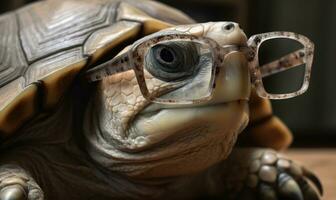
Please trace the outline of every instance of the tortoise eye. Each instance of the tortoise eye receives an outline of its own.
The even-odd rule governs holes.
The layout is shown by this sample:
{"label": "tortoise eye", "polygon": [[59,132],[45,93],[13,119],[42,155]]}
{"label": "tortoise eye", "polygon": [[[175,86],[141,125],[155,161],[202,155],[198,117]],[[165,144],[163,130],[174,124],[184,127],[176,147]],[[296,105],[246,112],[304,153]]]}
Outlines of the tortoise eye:
{"label": "tortoise eye", "polygon": [[175,49],[165,45],[158,45],[152,49],[154,56],[154,61],[156,61],[157,67],[166,72],[171,73],[175,73],[182,72],[183,70],[183,64],[180,59],[176,52],[181,53],[179,49]]}
{"label": "tortoise eye", "polygon": [[190,42],[178,42],[175,41],[162,43],[156,45],[151,48],[146,56],[145,62],[145,66],[146,70],[156,78],[166,82],[175,81],[179,81],[187,78],[191,76],[195,73],[199,67],[199,51],[197,47],[194,43]]}
{"label": "tortoise eye", "polygon": [[160,48],[157,52],[156,59],[161,63],[173,63],[176,59],[176,57],[175,52],[168,48],[164,47]]}

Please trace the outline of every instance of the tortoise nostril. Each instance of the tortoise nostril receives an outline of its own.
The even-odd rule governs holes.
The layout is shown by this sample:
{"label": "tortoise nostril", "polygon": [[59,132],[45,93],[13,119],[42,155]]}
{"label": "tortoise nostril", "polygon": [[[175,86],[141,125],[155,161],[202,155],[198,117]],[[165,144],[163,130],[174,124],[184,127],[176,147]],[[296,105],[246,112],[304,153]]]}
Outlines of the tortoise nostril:
{"label": "tortoise nostril", "polygon": [[235,24],[233,23],[229,23],[227,24],[226,24],[223,26],[223,30],[227,32],[228,31],[230,31],[234,29],[235,28]]}

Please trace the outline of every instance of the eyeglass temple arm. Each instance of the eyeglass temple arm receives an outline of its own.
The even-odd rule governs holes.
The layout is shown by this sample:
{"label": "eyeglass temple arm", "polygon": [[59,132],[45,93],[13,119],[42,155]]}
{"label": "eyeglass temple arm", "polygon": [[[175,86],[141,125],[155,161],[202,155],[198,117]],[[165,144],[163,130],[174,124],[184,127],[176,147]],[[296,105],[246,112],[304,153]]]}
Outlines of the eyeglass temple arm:
{"label": "eyeglass temple arm", "polygon": [[[305,63],[303,59],[305,56],[304,52],[304,48],[303,48],[284,56],[279,59],[264,65],[260,66],[260,71],[262,75],[262,77],[266,77],[295,67],[297,66]],[[249,58],[249,54],[251,51],[250,47],[232,45],[228,45],[223,48],[225,52],[226,53],[236,51],[243,51]]]}
{"label": "eyeglass temple arm", "polygon": [[300,49],[283,57],[277,60],[264,65],[260,67],[260,72],[261,70],[262,77],[266,77],[274,74],[280,72],[293,68],[297,66],[305,63],[305,61],[303,60],[305,56],[304,53],[304,49]]}
{"label": "eyeglass temple arm", "polygon": [[133,69],[129,62],[130,59],[128,53],[125,53],[113,59],[94,68],[86,72],[86,76],[89,82],[93,82],[101,80],[105,77],[122,72],[124,72]]}

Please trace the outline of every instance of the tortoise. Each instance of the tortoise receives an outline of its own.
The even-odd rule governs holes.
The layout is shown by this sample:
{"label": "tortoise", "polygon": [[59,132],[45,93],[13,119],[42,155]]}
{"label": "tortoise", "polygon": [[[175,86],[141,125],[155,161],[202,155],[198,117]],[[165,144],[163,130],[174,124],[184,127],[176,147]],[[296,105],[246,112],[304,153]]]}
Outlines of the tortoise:
{"label": "tortoise", "polygon": [[[0,18],[0,70],[0,134],[1,138],[0,199],[193,199],[202,197],[228,199],[299,199],[310,200],[319,199],[323,189],[318,179],[312,172],[277,152],[288,147],[292,139],[290,131],[280,119],[273,115],[270,102],[258,88],[258,84],[251,85],[250,77],[258,82],[250,71],[251,51],[246,50],[248,40],[239,25],[233,22],[212,22],[199,24],[182,12],[158,2],[143,0],[49,0],[31,4],[13,12],[3,14]],[[250,45],[257,45],[262,38],[256,36]],[[211,65],[225,65],[225,70]],[[209,96],[204,95],[212,88]]]}

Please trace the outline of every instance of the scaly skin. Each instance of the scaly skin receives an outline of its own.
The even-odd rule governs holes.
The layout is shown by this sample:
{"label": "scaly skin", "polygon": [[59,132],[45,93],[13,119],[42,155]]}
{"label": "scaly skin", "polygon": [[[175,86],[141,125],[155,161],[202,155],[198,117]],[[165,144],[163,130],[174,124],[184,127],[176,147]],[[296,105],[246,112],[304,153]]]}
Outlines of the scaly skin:
{"label": "scaly skin", "polygon": [[[320,198],[318,193],[322,194],[323,192],[321,184],[317,178],[307,169],[292,161],[285,156],[278,153],[271,149],[253,148],[235,148],[227,160],[216,166],[215,166],[213,170],[218,173],[214,176],[220,176],[221,183],[216,183],[216,188],[212,191],[219,191],[226,196],[226,199],[249,200],[258,199],[262,200],[285,199],[316,200]],[[309,184],[307,180],[312,181],[313,185]],[[212,180],[218,180],[218,177]],[[319,192],[316,191],[317,188]]]}
{"label": "scaly skin", "polygon": [[[151,103],[144,99],[141,93],[133,70],[108,77],[99,83],[86,108],[83,133],[76,130],[74,126],[73,107],[77,103],[75,98],[70,95],[52,116],[41,116],[21,130],[23,136],[3,145],[4,149],[22,143],[21,148],[6,149],[6,156],[1,157],[2,164],[12,164],[12,168],[0,168],[0,194],[7,200],[16,196],[20,199],[42,199],[43,195],[47,199],[192,199],[202,196],[221,197],[225,199],[272,199],[287,198],[309,200],[314,200],[319,198],[310,185],[306,183],[306,177],[315,180],[310,172],[290,161],[281,158],[274,152],[264,149],[236,149],[231,153],[237,137],[248,122],[248,100],[250,93],[250,85],[249,72],[245,56],[239,51],[226,56],[216,80],[216,86],[212,100],[201,105],[183,106],[170,106]],[[168,31],[177,30],[187,33],[211,38],[221,45],[245,45],[247,38],[237,24],[224,22],[175,27]],[[155,91],[163,88],[160,82],[150,81]],[[280,165],[276,164],[281,160]]]}
{"label": "scaly skin", "polygon": [[[92,158],[106,167],[114,171],[119,171],[133,177],[138,176],[145,178],[182,175],[196,173],[226,158],[235,142],[238,132],[244,128],[248,121],[248,110],[247,101],[250,91],[249,77],[246,58],[239,52],[228,55],[223,64],[225,66],[218,76],[214,95],[212,100],[202,105],[182,106],[168,106],[151,103],[145,100],[142,96],[136,82],[134,72],[127,72],[111,76],[102,81],[98,87],[98,94],[90,113],[97,113],[98,122],[92,121],[90,115],[88,125],[92,126],[85,129],[90,131],[86,133],[89,144],[93,150],[89,152]],[[209,23],[205,24],[193,25],[185,33],[209,37],[215,40],[221,45],[235,44],[243,46],[246,42],[246,37],[236,23],[230,32],[222,28],[228,23]],[[158,90],[162,88],[163,83],[152,80],[148,82]],[[167,140],[178,140],[170,144],[159,145]],[[102,137],[94,132],[102,129]],[[99,145],[103,140],[109,147]],[[107,152],[108,156],[103,156],[101,152]],[[172,171],[172,167],[180,169]],[[174,30],[182,29],[178,27]]]}

